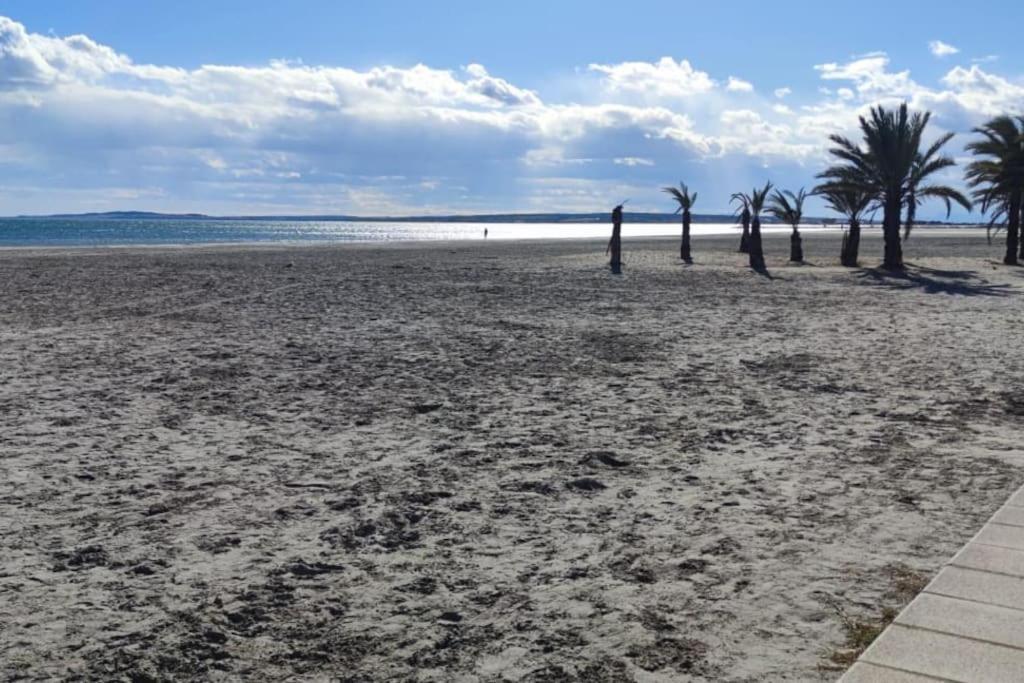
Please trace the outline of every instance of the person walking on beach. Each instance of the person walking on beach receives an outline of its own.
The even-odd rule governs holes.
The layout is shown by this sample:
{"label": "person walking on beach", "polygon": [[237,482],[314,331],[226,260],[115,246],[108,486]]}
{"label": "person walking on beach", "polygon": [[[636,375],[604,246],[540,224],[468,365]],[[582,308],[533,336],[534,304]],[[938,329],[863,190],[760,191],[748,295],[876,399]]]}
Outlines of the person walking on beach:
{"label": "person walking on beach", "polygon": [[488,236],[488,228],[485,227],[484,230],[484,239],[486,240]]}
{"label": "person walking on beach", "polygon": [[613,232],[608,247],[606,250],[606,255],[610,252],[611,256],[610,265],[613,274],[621,274],[621,229],[623,210],[623,205],[621,204],[613,209],[612,214]]}

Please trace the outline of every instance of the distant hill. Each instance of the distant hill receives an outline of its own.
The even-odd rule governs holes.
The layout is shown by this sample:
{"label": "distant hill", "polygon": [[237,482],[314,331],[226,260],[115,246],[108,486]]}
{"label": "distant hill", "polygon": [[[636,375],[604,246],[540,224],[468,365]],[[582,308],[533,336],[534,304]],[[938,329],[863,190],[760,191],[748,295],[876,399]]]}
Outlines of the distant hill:
{"label": "distant hill", "polygon": [[168,214],[155,212],[137,211],[115,211],[111,212],[97,212],[89,213],[18,216],[18,218],[63,219],[177,219],[197,220],[210,219],[213,217],[196,213],[180,214]]}

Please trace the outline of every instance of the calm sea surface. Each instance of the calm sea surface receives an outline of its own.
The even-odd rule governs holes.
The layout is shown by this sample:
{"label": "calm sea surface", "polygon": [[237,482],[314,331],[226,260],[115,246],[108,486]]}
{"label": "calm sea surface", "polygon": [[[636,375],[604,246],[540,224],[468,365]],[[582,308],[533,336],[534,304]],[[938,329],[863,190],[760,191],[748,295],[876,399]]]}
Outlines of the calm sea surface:
{"label": "calm sea surface", "polygon": [[[488,229],[488,239],[563,239],[605,237],[610,234],[610,225],[596,224],[416,223],[357,222],[339,221],[128,219],[63,219],[19,218],[0,220],[0,246],[14,247],[212,244],[221,243],[283,243],[366,242],[451,240],[479,240]],[[628,217],[623,229],[624,237],[637,236],[677,235],[681,231],[678,224],[629,224]],[[692,226],[693,235],[739,234],[739,227],[729,224],[700,224]],[[765,226],[764,232],[787,231],[783,226]]]}

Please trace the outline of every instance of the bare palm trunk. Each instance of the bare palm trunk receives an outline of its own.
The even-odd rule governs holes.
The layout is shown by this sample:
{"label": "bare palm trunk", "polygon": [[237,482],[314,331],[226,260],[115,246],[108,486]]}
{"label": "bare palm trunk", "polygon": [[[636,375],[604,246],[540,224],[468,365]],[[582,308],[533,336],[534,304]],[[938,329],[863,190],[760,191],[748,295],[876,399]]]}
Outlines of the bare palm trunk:
{"label": "bare palm trunk", "polygon": [[751,221],[749,212],[745,210],[741,215],[742,231],[739,249],[739,253],[750,253],[750,225]]}
{"label": "bare palm trunk", "polygon": [[[1020,246],[1020,229],[1021,225],[1022,193],[1019,191],[1015,191],[1010,195],[1008,213],[1006,251],[1004,259],[1004,264],[1009,265],[1018,265],[1018,249]],[[1020,259],[1024,259],[1024,249],[1021,249]]]}
{"label": "bare palm trunk", "polygon": [[682,238],[680,252],[680,258],[688,264],[692,263],[691,247],[690,242],[690,233],[691,215],[689,209],[684,209],[682,216]]}
{"label": "bare palm trunk", "polygon": [[611,254],[610,265],[613,274],[621,274],[621,218],[619,217],[614,219],[612,236],[609,245],[609,250]]}
{"label": "bare palm trunk", "polygon": [[803,262],[802,238],[797,226],[794,225],[791,237],[790,262]]}
{"label": "bare palm trunk", "polygon": [[851,219],[849,230],[844,237],[843,246],[841,253],[841,264],[845,267],[856,267],[858,264],[858,258],[860,235],[860,225],[858,220]]}
{"label": "bare palm trunk", "polygon": [[886,198],[884,209],[883,225],[884,253],[883,268],[892,271],[900,271],[904,269],[900,231],[900,224],[901,204],[898,195],[894,194]]}
{"label": "bare palm trunk", "polygon": [[751,230],[749,238],[749,263],[751,268],[756,271],[764,271],[766,268],[764,259],[759,216],[754,216],[751,222]]}

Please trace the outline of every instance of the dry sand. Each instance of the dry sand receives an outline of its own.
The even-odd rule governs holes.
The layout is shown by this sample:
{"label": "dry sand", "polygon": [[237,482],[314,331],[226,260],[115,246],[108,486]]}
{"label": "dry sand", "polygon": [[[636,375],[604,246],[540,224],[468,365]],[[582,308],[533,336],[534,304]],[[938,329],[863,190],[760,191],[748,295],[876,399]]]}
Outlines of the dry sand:
{"label": "dry sand", "polygon": [[[809,266],[787,266],[787,238],[767,239],[772,279],[748,272],[733,239],[695,239],[696,266],[681,266],[675,240],[629,240],[626,225],[625,274],[616,279],[603,268],[604,243],[578,242],[0,252],[0,679],[252,680],[807,681],[835,679],[827,658],[846,638],[837,611],[868,619],[907,598],[1024,480],[1019,447],[1024,423],[1024,270],[1002,267],[981,233],[915,234],[907,248],[912,274],[900,279],[838,268],[836,235],[805,236]],[[866,262],[882,252],[877,235],[862,244]]]}

